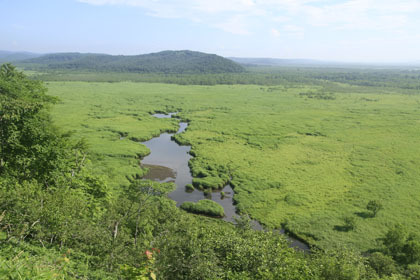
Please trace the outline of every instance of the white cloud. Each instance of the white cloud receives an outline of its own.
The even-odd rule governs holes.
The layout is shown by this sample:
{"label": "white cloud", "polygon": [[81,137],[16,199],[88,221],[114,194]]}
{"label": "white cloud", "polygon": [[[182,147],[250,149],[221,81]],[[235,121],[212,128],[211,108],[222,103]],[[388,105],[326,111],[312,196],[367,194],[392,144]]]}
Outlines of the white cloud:
{"label": "white cloud", "polygon": [[290,21],[291,19],[290,17],[282,16],[274,16],[270,18],[272,19],[271,20],[274,22],[279,22],[281,23]]}
{"label": "white cloud", "polygon": [[233,34],[242,35],[249,35],[250,31],[248,30],[246,21],[244,17],[242,16],[234,16],[223,22],[214,24],[213,26],[221,29],[225,31]]}
{"label": "white cloud", "polygon": [[[166,1],[162,0],[77,0],[81,2],[93,5],[122,5],[139,7],[145,10],[149,15],[166,18],[181,18],[203,23],[231,33],[245,35],[253,33],[255,22],[263,22],[260,24],[283,24],[282,30],[299,34],[303,34],[304,30],[302,26],[306,28],[327,28],[333,30],[368,30],[372,31],[379,30],[393,32],[399,31],[407,27],[415,27],[420,10],[420,1],[416,0],[317,0],[184,0]],[[274,35],[272,29],[270,34]]]}
{"label": "white cloud", "polygon": [[387,0],[350,0],[337,4],[322,6],[320,7],[308,6],[304,8],[304,13],[307,15],[308,23],[314,26],[323,27],[330,27],[336,29],[361,30],[393,30],[400,29],[408,25],[413,12],[420,11],[420,2],[415,2],[407,0],[402,0],[398,2]]}
{"label": "white cloud", "polygon": [[295,33],[302,32],[303,32],[304,29],[301,27],[294,25],[289,24],[284,26],[283,25],[283,29],[287,32]]}
{"label": "white cloud", "polygon": [[281,36],[281,32],[277,29],[273,28],[269,31],[271,31],[271,35],[275,37],[279,37]]}
{"label": "white cloud", "polygon": [[194,1],[185,1],[190,2],[194,10],[206,13],[212,13],[235,12],[246,12],[256,8],[258,8],[255,3],[251,0],[232,0],[228,1],[224,0],[214,0],[210,1],[206,0],[198,0]]}

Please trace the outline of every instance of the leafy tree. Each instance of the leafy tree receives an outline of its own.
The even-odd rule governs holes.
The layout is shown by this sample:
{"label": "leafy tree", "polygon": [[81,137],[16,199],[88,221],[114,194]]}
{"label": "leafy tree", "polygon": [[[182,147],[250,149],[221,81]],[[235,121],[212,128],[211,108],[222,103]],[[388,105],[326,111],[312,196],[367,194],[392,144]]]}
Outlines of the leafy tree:
{"label": "leafy tree", "polygon": [[83,141],[74,143],[65,135],[60,133],[57,128],[53,126],[48,109],[57,99],[46,95],[46,88],[38,81],[29,80],[22,72],[17,71],[15,67],[10,64],[5,64],[0,67],[0,175],[6,177],[12,177],[20,181],[33,179],[41,183],[46,187],[60,184],[65,180],[69,181],[79,173],[86,162],[86,147]]}
{"label": "leafy tree", "polygon": [[420,239],[417,235],[407,232],[406,228],[399,224],[396,224],[393,228],[389,229],[384,238],[381,239],[384,246],[384,252],[392,257],[393,259],[401,264],[415,264],[420,263]]}
{"label": "leafy tree", "polygon": [[53,159],[56,151],[52,148],[56,141],[55,137],[51,137],[52,133],[48,124],[49,120],[45,110],[46,106],[54,100],[45,95],[46,89],[38,82],[28,80],[22,73],[17,71],[13,65],[5,64],[0,67],[0,175],[7,173],[11,173],[15,176],[27,179],[35,177],[44,177],[50,167],[49,160]]}
{"label": "leafy tree", "polygon": [[420,265],[418,264],[410,264],[412,265],[408,265],[407,268],[404,273],[407,277],[407,279],[412,280],[416,280],[420,279]]}
{"label": "leafy tree", "polygon": [[390,276],[397,273],[397,269],[394,260],[389,256],[382,254],[384,253],[378,252],[374,252],[376,253],[371,254],[368,259],[369,264],[377,273],[380,277],[386,276]]}
{"label": "leafy tree", "polygon": [[406,230],[402,225],[398,224],[397,224],[393,226],[395,227],[390,228],[383,238],[381,240],[385,248],[385,253],[393,257],[393,259],[397,261],[401,261],[403,258],[402,254],[408,235],[407,231]]}
{"label": "leafy tree", "polygon": [[371,267],[367,265],[366,261],[359,253],[345,248],[332,250],[327,250],[323,252],[319,251],[314,251],[315,254],[312,259],[313,268],[317,277],[311,279],[321,279],[330,280],[328,279],[341,280],[366,279],[375,279],[375,273]]}
{"label": "leafy tree", "polygon": [[413,235],[410,235],[405,245],[404,244],[403,252],[405,256],[405,263],[410,264],[419,264],[420,262],[420,239]]}
{"label": "leafy tree", "polygon": [[24,241],[34,240],[43,246],[58,246],[62,248],[69,246],[81,248],[86,248],[89,254],[93,251],[85,245],[90,243],[94,244],[100,230],[96,222],[102,213],[108,198],[108,191],[105,183],[99,178],[91,174],[86,167],[89,163],[87,159],[86,146],[83,141],[75,142],[52,125],[48,109],[55,99],[46,95],[46,89],[39,81],[32,81],[10,64],[5,64],[0,67],[0,210],[1,215],[0,227],[6,235],[7,242],[16,239]]}

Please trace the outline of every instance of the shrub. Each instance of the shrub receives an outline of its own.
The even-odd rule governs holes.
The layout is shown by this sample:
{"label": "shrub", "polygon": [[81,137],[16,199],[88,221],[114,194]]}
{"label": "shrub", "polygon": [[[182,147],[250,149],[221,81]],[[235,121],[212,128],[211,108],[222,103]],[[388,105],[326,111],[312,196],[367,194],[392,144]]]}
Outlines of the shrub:
{"label": "shrub", "polygon": [[369,201],[366,207],[368,211],[370,211],[372,213],[372,217],[375,217],[378,212],[383,209],[383,205],[378,201],[376,200],[372,200],[370,201]]}
{"label": "shrub", "polygon": [[397,272],[394,260],[389,256],[383,254],[379,252],[375,252],[369,257],[368,261],[370,266],[377,272],[380,277],[386,276],[390,276],[395,273]]}
{"label": "shrub", "polygon": [[356,228],[356,222],[355,218],[351,216],[348,216],[344,218],[344,227],[348,230],[346,231],[353,230]]}
{"label": "shrub", "polygon": [[322,279],[328,280],[332,279],[337,280],[377,279],[377,277],[366,263],[364,258],[357,252],[344,248],[334,250],[314,251],[313,257],[311,258],[313,262],[312,264],[316,277],[306,278],[304,279]]}

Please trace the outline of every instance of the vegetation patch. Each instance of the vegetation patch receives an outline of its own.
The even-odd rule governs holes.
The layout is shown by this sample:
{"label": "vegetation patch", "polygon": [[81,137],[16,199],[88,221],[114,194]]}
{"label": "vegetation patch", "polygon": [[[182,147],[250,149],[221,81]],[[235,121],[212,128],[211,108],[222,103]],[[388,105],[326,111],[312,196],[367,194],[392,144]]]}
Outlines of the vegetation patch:
{"label": "vegetation patch", "polygon": [[193,192],[195,189],[193,185],[192,184],[188,184],[185,186],[185,190],[188,192]]}
{"label": "vegetation patch", "polygon": [[216,177],[204,177],[202,178],[194,178],[193,181],[193,185],[198,189],[220,189],[224,187],[225,186],[225,182],[223,179]]}
{"label": "vegetation patch", "polygon": [[206,215],[214,217],[223,217],[224,215],[224,210],[222,206],[216,202],[207,199],[203,199],[195,203],[193,202],[185,202],[180,205],[181,209],[185,210],[192,213]]}
{"label": "vegetation patch", "polygon": [[304,97],[317,99],[326,100],[335,100],[336,98],[334,93],[328,92],[303,92],[299,93],[299,96]]}

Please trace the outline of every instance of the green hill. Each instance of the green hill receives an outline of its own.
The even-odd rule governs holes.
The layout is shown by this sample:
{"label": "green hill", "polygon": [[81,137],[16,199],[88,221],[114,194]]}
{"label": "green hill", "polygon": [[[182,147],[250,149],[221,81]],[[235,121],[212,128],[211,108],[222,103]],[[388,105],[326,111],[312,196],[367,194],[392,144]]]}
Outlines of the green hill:
{"label": "green hill", "polygon": [[40,57],[22,61],[20,65],[28,69],[48,70],[83,70],[107,72],[124,72],[147,73],[236,73],[243,72],[244,68],[238,64],[230,60],[217,55],[185,50],[183,51],[164,51],[150,54],[129,56],[119,55],[71,53],[60,53],[48,54]]}

